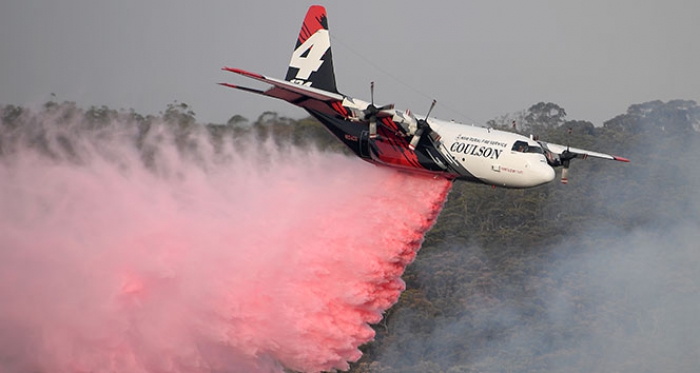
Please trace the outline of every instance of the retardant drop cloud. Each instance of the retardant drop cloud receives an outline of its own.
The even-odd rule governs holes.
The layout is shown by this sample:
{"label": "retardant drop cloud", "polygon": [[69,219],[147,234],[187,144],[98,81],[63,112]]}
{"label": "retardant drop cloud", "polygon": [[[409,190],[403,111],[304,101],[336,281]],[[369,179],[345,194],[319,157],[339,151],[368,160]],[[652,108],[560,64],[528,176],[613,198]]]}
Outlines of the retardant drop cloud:
{"label": "retardant drop cloud", "polygon": [[56,118],[33,118],[35,129],[1,134],[14,143],[0,161],[0,372],[32,371],[43,372],[281,372],[284,367],[302,371],[344,369],[361,355],[357,347],[375,336],[368,324],[380,321],[384,310],[394,304],[405,286],[400,276],[414,257],[441,208],[450,185],[447,181],[398,173],[339,155],[259,144],[213,146],[204,133],[190,136],[186,147],[195,151],[184,153],[166,125],[154,124],[145,133],[130,125],[115,123],[85,134],[70,123],[58,123]]}

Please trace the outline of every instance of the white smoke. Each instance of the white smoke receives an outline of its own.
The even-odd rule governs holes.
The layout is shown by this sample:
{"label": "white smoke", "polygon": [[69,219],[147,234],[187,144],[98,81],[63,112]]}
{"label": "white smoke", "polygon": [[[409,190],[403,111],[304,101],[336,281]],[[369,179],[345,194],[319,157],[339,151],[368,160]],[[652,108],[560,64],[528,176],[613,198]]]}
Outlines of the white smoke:
{"label": "white smoke", "polygon": [[[474,245],[445,242],[422,253],[409,271],[413,278],[406,293],[417,297],[427,294],[432,302],[408,302],[394,311],[387,326],[388,331],[376,362],[369,364],[374,370],[392,372],[432,371],[449,373],[506,371],[535,372],[695,372],[700,364],[700,279],[700,193],[700,165],[697,139],[691,137],[676,140],[678,149],[684,149],[682,158],[669,153],[668,141],[663,146],[653,141],[637,151],[631,167],[588,163],[585,167],[594,167],[587,180],[579,178],[577,188],[584,188],[600,202],[582,207],[560,189],[573,187],[553,186],[547,211],[555,218],[557,211],[565,213],[571,208],[583,218],[572,234],[563,234],[559,242],[535,252],[510,258],[499,257],[497,248],[486,251]],[[523,195],[518,191],[506,191],[503,198],[517,198]],[[584,172],[583,163],[574,164],[573,172]],[[468,213],[480,213],[473,206]],[[612,180],[606,173],[617,175]],[[443,297],[451,302],[440,303]]]}

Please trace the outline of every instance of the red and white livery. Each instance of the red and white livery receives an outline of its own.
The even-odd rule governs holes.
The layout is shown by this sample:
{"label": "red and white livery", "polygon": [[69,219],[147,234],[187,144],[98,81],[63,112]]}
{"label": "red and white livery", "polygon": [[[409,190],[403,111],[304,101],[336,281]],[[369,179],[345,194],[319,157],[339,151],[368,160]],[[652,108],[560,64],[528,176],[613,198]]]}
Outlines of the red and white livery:
{"label": "red and white livery", "polygon": [[528,188],[551,182],[555,177],[554,167],[562,167],[562,182],[566,184],[569,164],[572,159],[590,157],[629,162],[624,158],[536,140],[513,133],[436,119],[429,116],[435,102],[426,116],[415,115],[407,111],[395,110],[393,104],[375,107],[373,99],[369,102],[349,97],[338,92],[335,79],[326,11],[322,6],[314,5],[309,8],[300,31],[285,79],[281,80],[235,68],[225,67],[225,70],[273,85],[265,91],[227,83],[219,83],[225,86],[284,100],[302,108],[318,120],[359,157],[370,162],[413,172],[426,173],[454,180],[464,180],[511,188]]}

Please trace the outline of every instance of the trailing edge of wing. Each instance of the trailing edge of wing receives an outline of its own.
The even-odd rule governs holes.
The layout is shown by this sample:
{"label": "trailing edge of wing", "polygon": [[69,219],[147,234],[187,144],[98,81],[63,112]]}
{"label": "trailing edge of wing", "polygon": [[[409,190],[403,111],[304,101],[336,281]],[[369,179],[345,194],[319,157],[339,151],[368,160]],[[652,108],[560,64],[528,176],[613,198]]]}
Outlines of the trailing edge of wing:
{"label": "trailing edge of wing", "polygon": [[262,75],[235,68],[225,67],[221,69],[231,72],[273,85],[275,87],[266,91],[262,91],[251,88],[244,87],[226,83],[219,84],[232,88],[240,89],[251,92],[279,98],[285,98],[276,93],[276,88],[310,98],[322,101],[342,101],[344,96],[334,93],[281,80],[267,77]]}
{"label": "trailing edge of wing", "polygon": [[561,154],[567,150],[572,153],[579,154],[585,157],[587,156],[624,162],[630,162],[630,160],[625,158],[607,154],[590,151],[566,146],[547,142],[546,144],[548,149],[554,153]]}

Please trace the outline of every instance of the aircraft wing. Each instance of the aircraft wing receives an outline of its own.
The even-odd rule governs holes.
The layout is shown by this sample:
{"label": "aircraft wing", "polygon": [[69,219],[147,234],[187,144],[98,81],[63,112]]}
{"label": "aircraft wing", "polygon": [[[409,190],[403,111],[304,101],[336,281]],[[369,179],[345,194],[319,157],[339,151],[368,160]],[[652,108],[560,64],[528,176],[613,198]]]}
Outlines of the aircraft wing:
{"label": "aircraft wing", "polygon": [[543,142],[545,141],[538,141],[545,149],[553,153],[561,156],[563,154],[567,152],[577,158],[595,157],[603,159],[614,160],[624,162],[630,162],[629,159],[617,156],[585,150],[553,143]]}
{"label": "aircraft wing", "polygon": [[236,68],[224,67],[223,70],[231,72],[273,85],[273,87],[265,91],[226,83],[219,83],[220,85],[272,97],[278,98],[298,105],[299,100],[310,99],[325,102],[343,101],[344,96],[336,93],[329,92],[316,88],[293,83],[286,81],[268,77]]}

